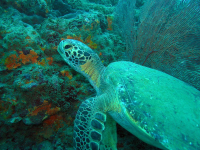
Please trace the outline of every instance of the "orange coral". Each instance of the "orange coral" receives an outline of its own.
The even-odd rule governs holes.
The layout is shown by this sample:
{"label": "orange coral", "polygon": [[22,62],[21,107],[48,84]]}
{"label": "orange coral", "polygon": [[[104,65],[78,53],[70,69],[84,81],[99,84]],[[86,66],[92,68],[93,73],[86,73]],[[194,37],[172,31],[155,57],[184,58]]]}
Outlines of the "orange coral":
{"label": "orange coral", "polygon": [[48,60],[48,64],[51,65],[52,65],[53,61],[53,58],[52,57],[48,57],[47,60]]}
{"label": "orange coral", "polygon": [[60,109],[60,108],[56,106],[55,108],[48,109],[46,112],[46,114],[50,115],[54,115],[55,114],[62,109]]}
{"label": "orange coral", "polygon": [[97,48],[97,44],[95,43],[91,40],[92,38],[92,37],[90,34],[85,40],[84,42],[81,38],[81,35],[77,36],[69,36],[71,35],[67,36],[67,39],[73,39],[77,40],[86,44],[92,49],[96,49]]}
{"label": "orange coral", "polygon": [[30,54],[28,54],[32,63],[36,63],[37,61],[37,57],[38,59],[37,53],[34,51],[32,50],[31,49]]}
{"label": "orange coral", "polygon": [[42,51],[46,50],[45,49],[45,47],[43,47],[39,46]]}
{"label": "orange coral", "polygon": [[53,115],[48,118],[49,119],[44,120],[43,125],[46,126],[50,126],[54,125],[54,126],[56,129],[57,130],[65,125],[62,123],[64,122],[63,119],[63,117],[59,115]]}
{"label": "orange coral", "polygon": [[30,53],[26,55],[23,54],[23,52],[20,52],[19,58],[21,59],[23,64],[26,64],[28,62],[36,63],[37,61],[37,59],[38,57],[36,52],[32,50],[30,50]]}
{"label": "orange coral", "polygon": [[69,71],[66,70],[62,70],[61,73],[63,76],[67,76],[70,80],[73,78]]}
{"label": "orange coral", "polygon": [[30,80],[26,80],[25,84],[28,84],[33,83],[33,80],[29,81]]}
{"label": "orange coral", "polygon": [[98,25],[100,22],[98,19],[96,19],[92,21],[89,21],[84,25],[80,28],[80,30],[89,31],[97,29]]}
{"label": "orange coral", "polygon": [[29,114],[32,116],[36,116],[39,112],[44,111],[46,111],[50,109],[51,108],[51,104],[47,103],[49,102],[45,103],[45,102],[41,105],[33,108],[35,109]]}
{"label": "orange coral", "polygon": [[91,35],[89,35],[85,40],[86,43],[90,43],[91,41]]}
{"label": "orange coral", "polygon": [[48,125],[50,125],[54,124],[54,123],[57,119],[58,115],[53,115],[48,118],[49,119],[44,120],[44,123]]}
{"label": "orange coral", "polygon": [[41,105],[33,108],[35,109],[29,113],[31,114],[29,115],[33,116],[37,115],[39,112],[43,111],[47,114],[49,115],[53,115],[57,113],[59,110],[60,112],[60,108],[59,107],[51,108],[51,103],[48,103],[48,101],[43,101],[45,102]]}
{"label": "orange coral", "polygon": [[[83,29],[86,31],[89,31],[93,29],[93,26],[92,25],[90,26],[83,25]],[[81,28],[80,30],[82,30]]]}
{"label": "orange coral", "polygon": [[26,54],[25,56],[21,50],[20,53],[19,58],[20,58],[22,63],[25,64],[28,62],[30,62],[29,56],[28,58]]}
{"label": "orange coral", "polygon": [[27,36],[26,39],[31,39],[31,37],[29,36]]}
{"label": "orange coral", "polygon": [[55,47],[52,47],[52,49],[57,50],[57,46],[53,46]]}
{"label": "orange coral", "polygon": [[44,66],[46,65],[45,59],[43,57],[42,61],[38,61],[38,64]]}
{"label": "orange coral", "polygon": [[107,18],[108,26],[107,30],[111,30],[109,31],[113,30],[112,25],[113,21],[112,23],[113,19],[111,16],[108,16]]}
{"label": "orange coral", "polygon": [[12,54],[6,58],[5,63],[5,64],[9,71],[10,70],[16,68],[22,65],[19,63],[19,58],[15,55],[17,54]]}
{"label": "orange coral", "polygon": [[97,44],[92,41],[91,38],[92,38],[90,34],[85,40],[85,43],[92,49],[96,49],[97,48]]}
{"label": "orange coral", "polygon": [[[67,38],[68,39],[75,39],[75,37],[73,36],[68,35]],[[63,37],[62,39],[64,39]]]}
{"label": "orange coral", "polygon": [[67,36],[67,39],[74,39],[84,43],[85,42],[81,39],[81,35],[77,36]]}

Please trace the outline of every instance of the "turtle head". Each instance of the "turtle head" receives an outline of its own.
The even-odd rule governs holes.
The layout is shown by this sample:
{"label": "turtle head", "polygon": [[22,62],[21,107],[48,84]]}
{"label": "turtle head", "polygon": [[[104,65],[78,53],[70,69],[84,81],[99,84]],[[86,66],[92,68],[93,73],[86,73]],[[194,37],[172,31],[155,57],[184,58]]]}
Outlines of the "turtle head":
{"label": "turtle head", "polygon": [[99,79],[101,71],[105,68],[102,63],[100,59],[96,53],[93,50],[83,43],[79,41],[71,39],[68,39],[61,41],[58,47],[58,51],[63,58],[65,62],[70,65],[73,69],[82,74],[89,79],[90,83],[97,88],[98,88],[99,84]]}

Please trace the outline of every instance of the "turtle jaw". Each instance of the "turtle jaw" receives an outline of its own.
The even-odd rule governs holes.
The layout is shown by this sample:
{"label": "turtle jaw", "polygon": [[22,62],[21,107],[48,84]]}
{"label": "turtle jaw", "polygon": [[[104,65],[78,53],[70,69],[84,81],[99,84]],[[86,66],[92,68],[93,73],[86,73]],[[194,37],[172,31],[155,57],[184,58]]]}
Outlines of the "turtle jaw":
{"label": "turtle jaw", "polygon": [[64,49],[62,48],[63,46],[63,41],[61,41],[57,49],[57,50],[64,60],[65,60],[65,58],[63,54],[65,53]]}

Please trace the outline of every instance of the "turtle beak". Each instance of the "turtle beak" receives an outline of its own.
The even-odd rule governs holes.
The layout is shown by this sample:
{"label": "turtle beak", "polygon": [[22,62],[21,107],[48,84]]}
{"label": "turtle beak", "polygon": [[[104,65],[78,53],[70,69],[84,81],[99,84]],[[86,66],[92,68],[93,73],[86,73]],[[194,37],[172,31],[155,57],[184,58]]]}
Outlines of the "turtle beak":
{"label": "turtle beak", "polygon": [[57,49],[57,50],[61,55],[65,53],[65,52],[63,48],[63,43],[65,42],[61,41]]}

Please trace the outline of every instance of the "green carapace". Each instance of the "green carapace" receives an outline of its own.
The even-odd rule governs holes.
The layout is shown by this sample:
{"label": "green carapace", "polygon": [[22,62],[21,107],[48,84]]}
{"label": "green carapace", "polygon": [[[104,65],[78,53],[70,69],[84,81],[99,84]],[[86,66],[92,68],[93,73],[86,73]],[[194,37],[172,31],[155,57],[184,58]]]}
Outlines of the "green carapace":
{"label": "green carapace", "polygon": [[116,150],[117,139],[116,126],[116,122],[124,128],[143,141],[160,149],[179,150],[200,150],[200,92],[193,87],[165,73],[130,62],[126,61],[121,61],[112,63],[106,67],[102,63],[100,59],[96,53],[86,45],[76,40],[69,39],[59,42],[58,51],[62,57],[72,68],[86,77],[95,89],[97,93],[96,97],[89,98],[82,103],[77,113],[74,125],[74,150]]}

